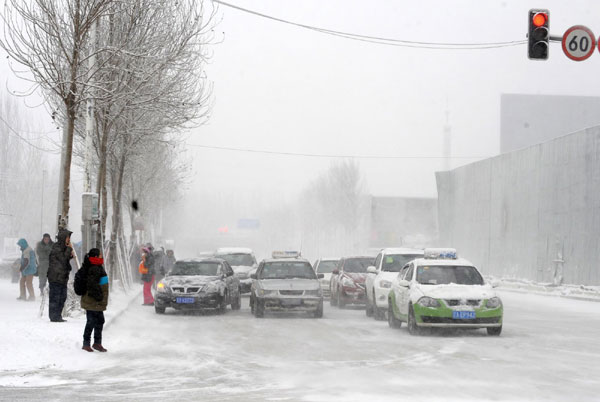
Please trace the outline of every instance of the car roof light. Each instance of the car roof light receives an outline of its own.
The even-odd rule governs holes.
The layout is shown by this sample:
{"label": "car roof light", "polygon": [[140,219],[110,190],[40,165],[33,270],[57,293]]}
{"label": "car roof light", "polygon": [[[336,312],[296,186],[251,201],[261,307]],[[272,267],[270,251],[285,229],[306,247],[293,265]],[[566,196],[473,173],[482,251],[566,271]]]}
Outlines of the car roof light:
{"label": "car roof light", "polygon": [[272,256],[272,258],[297,258],[300,256],[300,252],[296,251],[273,251]]}
{"label": "car roof light", "polygon": [[452,248],[426,248],[424,251],[424,258],[429,259],[457,259],[457,253],[456,249]]}

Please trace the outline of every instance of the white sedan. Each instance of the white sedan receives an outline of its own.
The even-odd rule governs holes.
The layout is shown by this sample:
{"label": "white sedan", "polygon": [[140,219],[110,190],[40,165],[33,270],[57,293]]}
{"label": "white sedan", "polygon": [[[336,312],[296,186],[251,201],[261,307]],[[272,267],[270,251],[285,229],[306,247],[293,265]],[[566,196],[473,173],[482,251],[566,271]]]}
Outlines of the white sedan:
{"label": "white sedan", "polygon": [[390,291],[392,283],[402,268],[409,262],[417,258],[422,258],[424,254],[422,249],[400,248],[387,248],[381,250],[375,260],[375,265],[367,269],[368,274],[365,282],[367,298],[366,305],[366,316],[372,316],[377,320],[381,320],[385,319],[385,313],[388,308],[388,295]]}

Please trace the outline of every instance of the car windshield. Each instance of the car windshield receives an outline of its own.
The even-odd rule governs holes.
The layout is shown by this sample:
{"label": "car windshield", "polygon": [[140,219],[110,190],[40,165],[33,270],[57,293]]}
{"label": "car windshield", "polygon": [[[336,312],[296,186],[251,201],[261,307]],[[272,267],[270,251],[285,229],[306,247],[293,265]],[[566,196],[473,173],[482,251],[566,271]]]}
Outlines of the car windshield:
{"label": "car windshield", "polygon": [[374,259],[369,257],[359,258],[350,258],[346,260],[343,266],[343,271],[350,273],[366,273],[368,267],[374,265]]}
{"label": "car windshield", "polygon": [[221,264],[217,262],[187,261],[177,261],[169,274],[171,276],[192,276],[196,275],[207,276],[214,276],[218,275],[219,268]]}
{"label": "car windshield", "polygon": [[337,266],[338,261],[321,261],[318,265],[317,269],[319,273],[332,273],[333,269]]}
{"label": "car windshield", "polygon": [[272,262],[270,263],[265,263],[261,272],[259,279],[292,279],[296,278],[301,279],[316,279],[316,275],[311,265],[306,262]]}
{"label": "car windshield", "polygon": [[255,263],[255,259],[251,254],[245,253],[233,253],[231,254],[219,254],[218,257],[223,259],[228,262],[232,266],[253,266]]}
{"label": "car windshield", "polygon": [[399,272],[406,264],[414,259],[422,257],[422,255],[418,254],[400,254],[396,255],[386,255],[383,260],[382,267],[382,271],[391,272]]}
{"label": "car windshield", "polygon": [[475,267],[471,266],[418,266],[416,279],[418,283],[429,285],[451,284],[470,285],[483,285],[484,283],[483,278]]}

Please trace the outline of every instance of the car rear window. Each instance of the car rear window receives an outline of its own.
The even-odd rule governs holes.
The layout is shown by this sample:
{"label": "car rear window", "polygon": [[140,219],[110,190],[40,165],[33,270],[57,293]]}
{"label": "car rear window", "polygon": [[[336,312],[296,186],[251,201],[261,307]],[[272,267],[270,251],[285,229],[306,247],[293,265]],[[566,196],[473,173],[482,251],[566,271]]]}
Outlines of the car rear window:
{"label": "car rear window", "polygon": [[333,269],[335,269],[338,263],[338,261],[321,261],[318,265],[317,269],[319,273],[332,273]]}

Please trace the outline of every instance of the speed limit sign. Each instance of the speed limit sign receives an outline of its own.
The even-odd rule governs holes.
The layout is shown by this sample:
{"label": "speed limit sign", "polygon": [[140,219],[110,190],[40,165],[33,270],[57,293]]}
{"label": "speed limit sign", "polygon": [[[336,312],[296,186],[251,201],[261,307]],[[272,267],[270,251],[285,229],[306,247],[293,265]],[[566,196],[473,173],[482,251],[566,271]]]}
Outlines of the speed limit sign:
{"label": "speed limit sign", "polygon": [[570,27],[564,34],[562,40],[562,48],[566,56],[572,60],[577,61],[581,61],[585,60],[591,56],[595,50],[596,42],[593,32],[588,28],[581,25]]}

